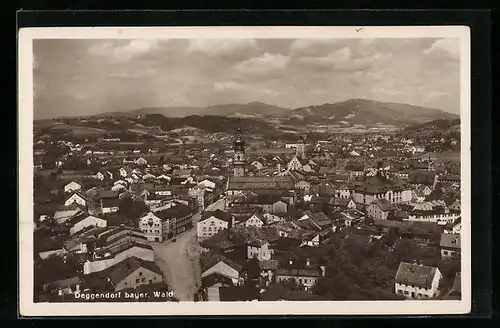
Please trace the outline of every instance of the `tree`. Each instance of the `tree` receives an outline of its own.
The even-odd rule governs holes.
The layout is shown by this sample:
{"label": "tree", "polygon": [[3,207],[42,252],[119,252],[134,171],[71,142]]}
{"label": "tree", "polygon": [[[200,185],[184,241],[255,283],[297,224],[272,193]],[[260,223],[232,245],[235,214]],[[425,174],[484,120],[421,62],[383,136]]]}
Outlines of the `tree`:
{"label": "tree", "polygon": [[290,278],[283,280],[279,283],[283,286],[289,289],[294,291],[298,290],[298,286],[295,280],[296,279]]}
{"label": "tree", "polygon": [[127,217],[131,219],[138,219],[141,215],[149,210],[149,209],[145,203],[141,200],[135,200],[130,197],[124,197],[124,198],[120,200],[119,209],[118,213]]}

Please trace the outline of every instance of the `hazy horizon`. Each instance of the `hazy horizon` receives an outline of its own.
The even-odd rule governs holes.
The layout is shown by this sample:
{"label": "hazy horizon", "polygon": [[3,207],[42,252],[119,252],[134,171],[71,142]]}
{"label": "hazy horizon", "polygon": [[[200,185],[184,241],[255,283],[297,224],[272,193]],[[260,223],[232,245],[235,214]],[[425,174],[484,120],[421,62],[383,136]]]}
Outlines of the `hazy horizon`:
{"label": "hazy horizon", "polygon": [[407,104],[437,109],[459,115],[460,84],[459,39],[375,39],[215,39],[136,40],[42,39],[34,40],[34,118],[41,119],[68,116],[83,116],[153,107],[205,107],[217,105],[259,102],[291,109],[339,102],[351,99],[360,99]]}

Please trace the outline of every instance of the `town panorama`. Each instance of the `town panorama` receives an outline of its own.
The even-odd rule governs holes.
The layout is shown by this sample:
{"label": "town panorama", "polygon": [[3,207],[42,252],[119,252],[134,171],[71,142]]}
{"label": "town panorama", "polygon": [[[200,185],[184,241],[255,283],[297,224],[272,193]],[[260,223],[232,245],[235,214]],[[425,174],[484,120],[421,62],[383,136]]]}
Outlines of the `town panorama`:
{"label": "town panorama", "polygon": [[377,101],[360,97],[318,105],[287,108],[256,101],[196,107],[175,107],[176,115],[166,115],[169,107],[85,114],[71,113],[34,120],[34,302],[153,302],[383,300],[457,300],[461,298],[460,116],[447,111],[405,103]]}

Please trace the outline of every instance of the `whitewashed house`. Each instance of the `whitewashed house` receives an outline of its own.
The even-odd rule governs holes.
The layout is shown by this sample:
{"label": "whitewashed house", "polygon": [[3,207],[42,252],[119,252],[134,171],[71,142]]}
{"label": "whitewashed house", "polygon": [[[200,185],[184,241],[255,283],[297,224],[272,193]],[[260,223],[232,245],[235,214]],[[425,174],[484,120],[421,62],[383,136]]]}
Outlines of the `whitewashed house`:
{"label": "whitewashed house", "polygon": [[442,275],[437,267],[432,267],[419,264],[414,264],[403,262],[401,262],[398,269],[395,279],[395,293],[403,296],[409,299],[428,299],[437,297],[439,294],[438,290]]}
{"label": "whitewashed house", "polygon": [[72,181],[70,182],[64,186],[64,192],[69,193],[75,191],[81,190],[82,186],[82,185],[74,181]]}

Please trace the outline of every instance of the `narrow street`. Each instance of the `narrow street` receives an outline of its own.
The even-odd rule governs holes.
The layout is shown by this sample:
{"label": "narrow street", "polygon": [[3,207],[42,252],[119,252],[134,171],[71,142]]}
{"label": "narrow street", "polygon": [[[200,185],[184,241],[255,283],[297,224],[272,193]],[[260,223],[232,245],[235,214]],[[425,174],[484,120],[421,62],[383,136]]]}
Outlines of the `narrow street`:
{"label": "narrow street", "polygon": [[185,233],[178,235],[175,242],[169,241],[159,244],[152,244],[155,254],[155,261],[163,273],[166,282],[173,291],[175,297],[182,301],[194,301],[194,294],[197,290],[201,282],[201,274],[199,266],[199,247],[196,240],[196,223],[200,217],[200,213],[196,213],[193,217],[193,228]]}
{"label": "narrow street", "polygon": [[224,210],[225,208],[225,199],[224,197],[217,200],[217,201],[210,205],[204,210],[208,212],[211,211],[216,211],[217,209]]}

